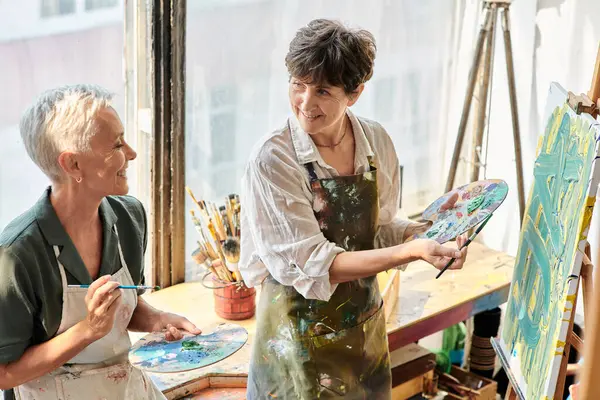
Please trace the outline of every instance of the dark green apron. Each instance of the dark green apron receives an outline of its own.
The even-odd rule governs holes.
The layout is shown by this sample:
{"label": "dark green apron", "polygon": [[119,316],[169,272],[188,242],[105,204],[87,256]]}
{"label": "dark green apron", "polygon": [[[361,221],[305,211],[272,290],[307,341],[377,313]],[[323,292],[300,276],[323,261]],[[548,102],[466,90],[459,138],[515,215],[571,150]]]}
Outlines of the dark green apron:
{"label": "dark green apron", "polygon": [[[270,276],[263,282],[257,314],[257,326],[249,373],[247,395],[248,400],[267,399],[362,399],[375,400],[391,398],[391,373],[384,313],[376,276],[339,284],[329,301],[307,300],[292,287],[281,285]],[[371,170],[363,174],[318,180],[312,164],[306,164],[315,200],[319,206],[315,214],[325,238],[348,251],[368,250],[374,248],[374,238],[377,230],[379,205],[376,172],[371,159]]]}

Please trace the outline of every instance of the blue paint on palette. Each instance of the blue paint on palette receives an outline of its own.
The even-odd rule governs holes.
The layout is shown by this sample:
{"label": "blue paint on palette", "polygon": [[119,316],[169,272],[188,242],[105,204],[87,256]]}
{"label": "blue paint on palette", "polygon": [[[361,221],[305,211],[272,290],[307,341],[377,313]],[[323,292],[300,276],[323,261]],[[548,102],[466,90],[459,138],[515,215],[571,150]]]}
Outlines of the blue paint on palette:
{"label": "blue paint on palette", "polygon": [[129,353],[129,360],[134,367],[148,371],[161,373],[180,372],[203,367],[216,363],[230,356],[240,349],[246,342],[248,338],[248,333],[243,327],[233,324],[220,324],[212,333],[193,336],[186,336],[182,340],[170,342],[166,341],[163,332],[152,333],[139,340],[132,348]]}

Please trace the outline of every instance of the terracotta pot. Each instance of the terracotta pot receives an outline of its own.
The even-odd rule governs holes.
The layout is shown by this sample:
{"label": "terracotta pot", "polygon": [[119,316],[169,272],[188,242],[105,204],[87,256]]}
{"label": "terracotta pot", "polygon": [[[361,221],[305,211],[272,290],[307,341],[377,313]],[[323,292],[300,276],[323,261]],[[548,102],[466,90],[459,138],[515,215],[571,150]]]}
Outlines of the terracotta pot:
{"label": "terracotta pot", "polygon": [[243,320],[252,318],[255,313],[255,304],[256,292],[254,288],[247,288],[243,283],[239,284],[234,284],[223,282],[213,279],[216,288],[213,290],[215,309],[216,314],[220,317],[229,320]]}

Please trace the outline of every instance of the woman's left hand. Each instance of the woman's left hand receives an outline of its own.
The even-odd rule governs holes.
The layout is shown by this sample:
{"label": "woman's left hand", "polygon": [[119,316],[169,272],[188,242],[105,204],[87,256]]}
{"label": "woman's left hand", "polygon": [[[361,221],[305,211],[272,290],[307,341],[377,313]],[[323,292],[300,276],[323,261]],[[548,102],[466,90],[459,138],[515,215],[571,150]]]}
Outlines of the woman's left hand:
{"label": "woman's left hand", "polygon": [[174,341],[182,339],[185,333],[196,335],[201,334],[202,331],[186,318],[176,314],[163,312],[158,315],[158,321],[154,324],[153,331],[165,331],[165,339],[168,341]]}

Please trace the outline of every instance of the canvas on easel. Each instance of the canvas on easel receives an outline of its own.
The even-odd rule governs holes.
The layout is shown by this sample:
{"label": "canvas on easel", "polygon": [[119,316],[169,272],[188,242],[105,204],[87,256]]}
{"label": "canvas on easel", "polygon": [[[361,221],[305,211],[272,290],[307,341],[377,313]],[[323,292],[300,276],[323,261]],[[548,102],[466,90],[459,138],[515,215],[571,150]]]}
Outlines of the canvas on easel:
{"label": "canvas on easel", "polygon": [[600,164],[595,161],[599,155],[598,139],[600,135],[599,124],[588,114],[576,114],[567,102],[568,94],[558,83],[552,83],[549,91],[545,114],[547,123],[544,134],[540,139],[534,167],[534,178],[523,222],[515,268],[503,328],[494,345],[505,369],[511,378],[513,389],[521,399],[534,400],[554,398],[565,345],[576,298],[580,271],[599,180]]}

